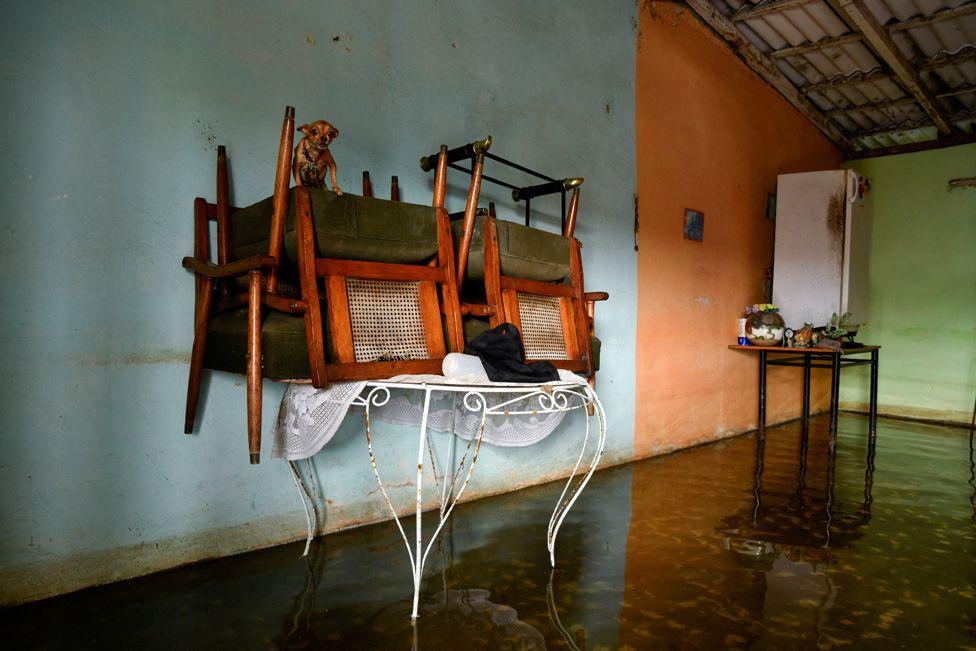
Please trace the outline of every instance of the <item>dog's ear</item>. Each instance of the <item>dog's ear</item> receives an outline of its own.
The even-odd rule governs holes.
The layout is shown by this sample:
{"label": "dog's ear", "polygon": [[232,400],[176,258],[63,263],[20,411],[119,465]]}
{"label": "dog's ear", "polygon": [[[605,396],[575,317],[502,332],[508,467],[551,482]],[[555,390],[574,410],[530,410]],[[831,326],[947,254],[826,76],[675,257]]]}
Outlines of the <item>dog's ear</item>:
{"label": "dog's ear", "polygon": [[297,130],[307,136],[310,130],[310,126],[307,124],[305,124],[298,127]]}

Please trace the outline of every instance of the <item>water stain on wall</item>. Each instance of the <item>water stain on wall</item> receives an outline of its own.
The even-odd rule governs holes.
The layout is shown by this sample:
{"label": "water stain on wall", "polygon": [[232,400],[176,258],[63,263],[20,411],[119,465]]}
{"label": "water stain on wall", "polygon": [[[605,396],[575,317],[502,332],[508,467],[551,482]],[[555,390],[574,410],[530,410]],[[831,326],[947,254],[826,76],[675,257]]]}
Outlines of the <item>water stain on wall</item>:
{"label": "water stain on wall", "polygon": [[89,366],[128,365],[151,364],[186,364],[190,361],[188,352],[183,350],[164,350],[144,353],[135,353],[119,356],[77,355],[72,358],[72,363],[66,363],[66,366],[80,365]]}
{"label": "water stain on wall", "polygon": [[827,214],[827,223],[830,234],[832,247],[838,256],[842,256],[845,236],[845,220],[846,214],[845,207],[846,197],[845,192],[842,188],[832,196],[829,203]]}

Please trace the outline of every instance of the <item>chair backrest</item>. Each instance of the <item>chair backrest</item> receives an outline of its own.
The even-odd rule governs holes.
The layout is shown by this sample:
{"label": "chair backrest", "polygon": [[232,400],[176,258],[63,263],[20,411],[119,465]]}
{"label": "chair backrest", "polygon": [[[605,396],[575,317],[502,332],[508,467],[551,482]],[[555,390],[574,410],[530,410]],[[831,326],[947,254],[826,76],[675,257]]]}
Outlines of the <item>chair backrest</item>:
{"label": "chair backrest", "polygon": [[[583,293],[583,274],[579,241],[569,237],[570,274],[568,278],[559,282],[546,282],[502,275],[500,269],[500,257],[495,213],[492,205],[483,226],[485,297],[495,313],[489,318],[491,327],[503,322],[513,323],[520,331],[527,361],[549,360],[557,367],[588,375],[592,372],[589,325]],[[575,223],[575,215],[571,209],[572,219]]]}
{"label": "chair backrest", "polygon": [[[303,303],[307,305],[305,319],[312,381],[315,386],[324,386],[331,381],[378,379],[404,374],[440,374],[443,359],[448,352],[462,352],[464,346],[456,274],[456,260],[449,219],[443,205],[446,189],[447,149],[443,146],[434,185],[433,211],[437,230],[437,255],[425,264],[405,264],[317,257],[311,198],[306,188],[298,188],[295,193],[299,272]],[[467,200],[469,206],[476,206],[480,189],[480,173],[476,183],[472,183]],[[327,320],[333,358],[327,359],[323,319]],[[325,314],[320,308],[319,277],[324,291]]]}

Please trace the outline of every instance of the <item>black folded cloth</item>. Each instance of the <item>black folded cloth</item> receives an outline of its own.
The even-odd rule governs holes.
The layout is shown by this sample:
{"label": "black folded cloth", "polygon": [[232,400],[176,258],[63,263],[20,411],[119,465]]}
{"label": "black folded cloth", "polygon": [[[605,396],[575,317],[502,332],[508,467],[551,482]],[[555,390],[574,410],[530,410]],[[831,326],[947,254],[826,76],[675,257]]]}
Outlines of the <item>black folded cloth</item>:
{"label": "black folded cloth", "polygon": [[559,380],[558,372],[551,362],[545,361],[526,363],[520,336],[517,327],[510,323],[504,323],[480,334],[468,343],[465,353],[479,357],[490,380],[496,382],[540,383]]}

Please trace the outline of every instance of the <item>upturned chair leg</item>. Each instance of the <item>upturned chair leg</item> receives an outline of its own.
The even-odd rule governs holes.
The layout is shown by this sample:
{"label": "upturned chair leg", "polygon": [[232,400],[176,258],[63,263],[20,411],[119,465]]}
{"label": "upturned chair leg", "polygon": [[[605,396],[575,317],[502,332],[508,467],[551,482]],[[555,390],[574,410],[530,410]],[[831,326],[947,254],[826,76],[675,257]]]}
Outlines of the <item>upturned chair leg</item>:
{"label": "upturned chair leg", "polygon": [[[282,126],[277,162],[273,199],[273,210],[269,241],[269,256],[273,258],[280,263],[288,204],[288,193],[290,185],[293,138],[295,129],[295,108],[287,105]],[[273,295],[277,294],[278,264],[268,272],[266,284],[266,293]]]}
{"label": "upturned chair leg", "polygon": [[369,171],[364,170],[362,174],[362,196],[367,197],[373,197],[374,195]]}
{"label": "upturned chair leg", "polygon": [[[590,363],[592,367],[592,338],[594,334],[595,322],[595,300],[585,300],[587,320],[587,339],[586,344],[591,355]],[[595,389],[596,379],[596,372],[594,369],[588,378],[588,382],[591,388]]]}
{"label": "upturned chair leg", "polygon": [[192,349],[187,391],[184,433],[192,434],[198,403],[206,341],[212,295],[212,279],[200,276],[196,305],[194,337]]}
{"label": "upturned chair leg", "polygon": [[261,287],[262,275],[260,271],[250,271],[248,275],[249,285],[248,322],[247,379],[247,418],[250,464],[258,464],[260,460],[261,434],[262,390],[261,315]]}

